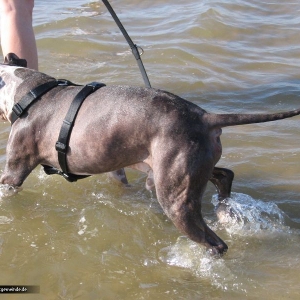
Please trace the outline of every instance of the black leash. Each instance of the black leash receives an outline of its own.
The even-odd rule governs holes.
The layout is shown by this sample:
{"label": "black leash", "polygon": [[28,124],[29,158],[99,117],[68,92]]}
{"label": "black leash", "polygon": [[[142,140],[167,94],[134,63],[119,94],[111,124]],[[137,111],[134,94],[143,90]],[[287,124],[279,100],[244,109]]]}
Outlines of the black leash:
{"label": "black leash", "polygon": [[132,51],[132,52],[136,59],[144,81],[146,87],[152,88],[149,80],[140,55],[139,51],[139,47],[135,44],[133,42],[125,29],[111,6],[107,0],[102,0],[102,1],[105,5],[115,21],[129,45]]}

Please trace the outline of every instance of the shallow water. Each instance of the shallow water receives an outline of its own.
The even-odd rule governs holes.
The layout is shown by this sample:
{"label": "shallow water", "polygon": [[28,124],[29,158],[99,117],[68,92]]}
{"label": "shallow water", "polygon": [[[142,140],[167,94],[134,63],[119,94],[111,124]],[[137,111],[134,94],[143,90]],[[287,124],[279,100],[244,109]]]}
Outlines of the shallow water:
{"label": "shallow water", "polygon": [[[27,179],[20,193],[0,201],[0,284],[40,285],[41,292],[37,295],[9,296],[13,299],[122,299],[226,299],[299,299],[300,261],[300,205],[299,201],[300,183],[300,147],[299,116],[295,118],[267,124],[240,126],[223,130],[222,140],[224,151],[218,166],[231,168],[235,173],[231,206],[237,211],[242,222],[231,221],[226,225],[218,223],[214,211],[216,203],[214,187],[209,185],[203,201],[203,214],[207,222],[229,246],[229,252],[224,257],[217,259],[210,257],[203,249],[180,234],[163,213],[156,200],[156,196],[144,190],[145,175],[127,170],[132,187],[125,188],[116,184],[105,174],[93,177],[71,184],[58,177],[47,177],[38,167]],[[300,1],[221,0],[217,1],[145,1],[127,0],[110,2],[135,43],[145,49],[142,58],[153,87],[168,90],[196,103],[208,111],[221,113],[246,112],[273,112],[293,109],[299,106],[300,76]],[[102,81],[108,84],[144,85],[135,61],[123,37],[101,1],[36,1],[34,22],[39,54],[40,70],[59,78],[66,78],[78,83]],[[0,124],[0,169],[4,168],[6,144],[10,128],[8,124]]]}

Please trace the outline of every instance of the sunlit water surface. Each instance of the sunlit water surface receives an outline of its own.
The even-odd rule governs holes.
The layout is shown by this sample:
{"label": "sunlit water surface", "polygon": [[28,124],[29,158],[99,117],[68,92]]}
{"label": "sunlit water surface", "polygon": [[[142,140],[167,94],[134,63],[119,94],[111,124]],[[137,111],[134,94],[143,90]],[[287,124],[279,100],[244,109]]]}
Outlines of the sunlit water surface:
{"label": "sunlit water surface", "polygon": [[[131,186],[126,188],[117,184],[105,174],[93,177],[71,184],[56,176],[49,177],[38,167],[27,179],[20,194],[0,200],[0,285],[39,285],[41,290],[39,295],[10,295],[10,299],[279,299],[300,299],[300,205],[299,201],[300,183],[300,149],[299,116],[292,119],[267,124],[243,126],[224,129],[222,137],[224,149],[219,166],[231,168],[236,174],[230,206],[238,213],[240,223],[230,219],[226,224],[219,224],[214,212],[217,202],[214,188],[209,185],[203,201],[203,214],[206,221],[229,245],[229,251],[224,257],[217,259],[208,255],[203,248],[183,237],[164,214],[157,202],[155,193],[151,194],[144,189],[145,176],[137,172],[127,171]],[[111,3],[134,41],[145,50],[143,60],[153,87],[168,90],[196,103],[208,111],[222,113],[283,111],[299,107],[300,77],[300,1],[278,1],[238,0],[202,1],[157,1],[116,0]],[[40,70],[58,78],[66,78],[78,83],[100,81],[110,84],[144,85],[130,49],[101,1],[54,1],[36,0],[34,22],[39,54]],[[8,123],[0,125],[0,169],[5,165],[5,149],[10,127]]]}

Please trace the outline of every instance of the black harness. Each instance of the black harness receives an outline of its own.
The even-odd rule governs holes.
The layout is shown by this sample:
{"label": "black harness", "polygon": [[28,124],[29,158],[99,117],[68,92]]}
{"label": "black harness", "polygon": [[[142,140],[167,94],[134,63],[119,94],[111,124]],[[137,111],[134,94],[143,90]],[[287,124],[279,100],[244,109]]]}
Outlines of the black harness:
{"label": "black harness", "polygon": [[[78,181],[76,180],[88,177],[90,175],[76,175],[68,172],[67,159],[67,154],[69,146],[69,141],[70,137],[77,114],[83,102],[86,98],[89,95],[105,85],[104,83],[93,82],[92,83],[85,85],[75,97],[72,102],[64,120],[59,135],[58,140],[56,143],[55,148],[58,154],[58,159],[61,169],[61,171],[51,166],[43,165],[45,173],[49,175],[56,174],[63,176],[67,180],[71,182]],[[31,90],[17,103],[12,107],[12,118],[11,125],[26,112],[29,107],[39,98],[55,87],[60,86],[79,86],[67,80],[62,80],[53,80],[40,85],[37,87]]]}
{"label": "black harness", "polygon": [[[66,179],[71,182],[87,177],[89,175],[77,175],[69,173],[66,158],[69,145],[69,140],[75,119],[76,119],[77,113],[81,105],[87,96],[106,84],[93,82],[92,83],[85,85],[79,93],[75,97],[63,122],[58,139],[55,146],[58,153],[58,159],[61,169],[61,170],[45,165],[43,165],[45,173],[49,175],[54,174],[62,175]],[[27,94],[17,103],[13,106],[12,113],[12,124],[25,113],[30,106],[40,97],[56,86],[79,86],[67,80],[53,80],[36,87]],[[139,51],[141,48],[134,44],[111,6],[107,0],[103,0],[103,2],[111,14],[127,41],[136,59],[144,80],[146,87],[151,87],[147,74],[141,59]],[[12,60],[7,62],[11,65],[27,66],[26,60],[20,59],[14,54],[9,55],[13,55]]]}

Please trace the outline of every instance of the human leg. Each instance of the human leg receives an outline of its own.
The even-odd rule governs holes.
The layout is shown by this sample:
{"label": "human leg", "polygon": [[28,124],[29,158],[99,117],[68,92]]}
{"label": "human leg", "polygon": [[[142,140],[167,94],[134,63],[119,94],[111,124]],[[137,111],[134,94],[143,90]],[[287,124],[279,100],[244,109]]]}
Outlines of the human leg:
{"label": "human leg", "polygon": [[3,55],[4,56],[11,52],[15,53],[18,56],[27,60],[28,67],[34,69],[38,70],[38,60],[36,44],[35,38],[32,25],[32,15],[34,4],[34,0],[0,0],[1,28],[1,43]]}

